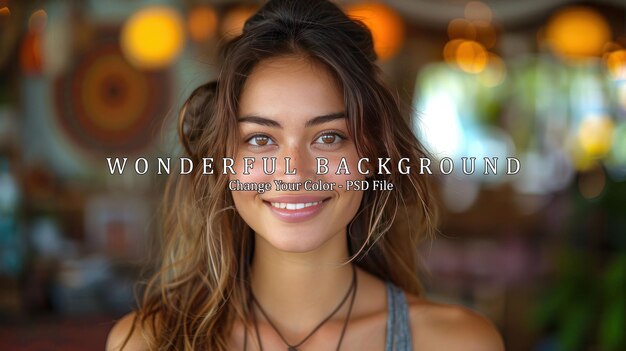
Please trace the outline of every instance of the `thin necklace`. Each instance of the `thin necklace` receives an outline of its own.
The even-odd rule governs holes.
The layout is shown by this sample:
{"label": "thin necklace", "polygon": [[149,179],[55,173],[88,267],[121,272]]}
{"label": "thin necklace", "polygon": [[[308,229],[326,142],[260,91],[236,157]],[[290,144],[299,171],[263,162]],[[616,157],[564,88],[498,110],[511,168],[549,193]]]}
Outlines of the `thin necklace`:
{"label": "thin necklace", "polygon": [[[356,270],[354,265],[352,265],[352,270],[353,272],[351,285],[346,294],[340,303],[331,314],[322,321],[302,340],[298,344],[290,345],[262,308],[254,296],[251,291],[252,302],[257,306],[268,322],[286,345],[288,347],[286,351],[297,351],[297,347],[301,346],[305,342],[342,307],[345,303],[349,295],[352,295],[347,316],[345,320],[337,347],[337,351],[338,351],[342,342],[352,310],[357,288],[357,283]],[[258,324],[256,319],[256,315],[253,311],[252,315],[257,341],[261,351],[263,351],[262,345],[258,328]],[[244,342],[245,346],[247,343],[247,333]]]}
{"label": "thin necklace", "polygon": [[342,330],[338,343],[336,350],[337,351],[339,351],[341,346],[344,335],[347,328],[348,323],[350,319],[351,314],[355,299],[358,284],[357,281],[356,275],[354,275],[354,286],[348,311]]}

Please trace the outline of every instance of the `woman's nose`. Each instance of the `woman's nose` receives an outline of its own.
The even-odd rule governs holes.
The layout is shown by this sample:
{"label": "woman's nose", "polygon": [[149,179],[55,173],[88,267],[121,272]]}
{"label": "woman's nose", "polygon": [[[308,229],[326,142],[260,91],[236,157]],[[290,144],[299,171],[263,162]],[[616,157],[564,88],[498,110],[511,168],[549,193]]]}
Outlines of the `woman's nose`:
{"label": "woman's nose", "polygon": [[306,146],[296,144],[298,145],[288,145],[283,148],[278,160],[278,164],[282,166],[277,166],[277,173],[282,178],[288,179],[289,182],[293,182],[304,181],[308,179],[315,179],[316,161],[315,157]]}

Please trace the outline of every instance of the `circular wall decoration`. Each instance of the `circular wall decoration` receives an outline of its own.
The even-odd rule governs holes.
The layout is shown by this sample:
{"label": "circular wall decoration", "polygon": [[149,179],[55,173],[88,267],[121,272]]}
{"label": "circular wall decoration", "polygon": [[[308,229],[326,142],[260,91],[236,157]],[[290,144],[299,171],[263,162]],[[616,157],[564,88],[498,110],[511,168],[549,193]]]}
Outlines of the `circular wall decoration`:
{"label": "circular wall decoration", "polygon": [[169,90],[171,82],[165,71],[141,71],[130,65],[122,55],[117,39],[117,31],[103,30],[95,36],[97,42],[82,55],[67,73],[57,78],[54,88],[54,97],[56,108],[56,114],[62,128],[71,140],[81,148],[94,154],[113,154],[136,153],[147,147],[151,142],[154,135],[158,135],[158,128],[169,107]]}

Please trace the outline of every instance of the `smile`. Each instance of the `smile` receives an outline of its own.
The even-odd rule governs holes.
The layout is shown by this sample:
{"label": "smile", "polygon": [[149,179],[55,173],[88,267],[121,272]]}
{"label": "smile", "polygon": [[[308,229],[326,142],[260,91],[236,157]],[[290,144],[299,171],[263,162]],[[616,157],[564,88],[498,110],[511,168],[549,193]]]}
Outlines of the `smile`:
{"label": "smile", "polygon": [[316,201],[318,202],[298,203],[291,203],[271,202],[271,206],[282,209],[293,210],[302,209],[302,208],[314,206],[322,203],[324,201]]}
{"label": "smile", "polygon": [[318,215],[327,204],[331,198],[317,198],[293,196],[293,197],[286,196],[280,198],[265,200],[263,202],[276,218],[282,221],[290,223],[302,222],[312,219]]}

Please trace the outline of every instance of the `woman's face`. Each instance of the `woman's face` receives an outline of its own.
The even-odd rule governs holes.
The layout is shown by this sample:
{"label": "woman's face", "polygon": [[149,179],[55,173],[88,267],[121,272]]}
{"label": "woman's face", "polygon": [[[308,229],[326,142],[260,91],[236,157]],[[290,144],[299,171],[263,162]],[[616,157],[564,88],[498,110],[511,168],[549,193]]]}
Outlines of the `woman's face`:
{"label": "woman's face", "polygon": [[[236,190],[231,191],[238,212],[259,237],[275,248],[289,252],[311,252],[331,242],[345,242],[346,227],[356,214],[363,196],[362,191],[346,190],[346,181],[366,179],[357,170],[358,156],[354,140],[349,138],[342,91],[325,67],[320,64],[301,57],[281,57],[261,61],[254,69],[247,79],[239,101],[238,125],[240,138],[234,168],[236,175],[230,175],[230,181],[238,180],[242,183],[271,183],[272,188],[264,193]],[[304,188],[308,181],[335,184],[333,188],[316,190]],[[328,159],[328,174],[317,174],[317,158]],[[267,166],[271,172],[271,158],[276,157],[275,174],[265,174],[263,167],[263,157],[268,157]],[[248,175],[244,174],[244,157],[254,158],[254,164]],[[343,157],[351,174],[335,174]],[[277,181],[288,183],[300,183],[299,188],[277,189]],[[285,158],[290,158],[287,169]],[[295,174],[284,174],[295,170]]]}

